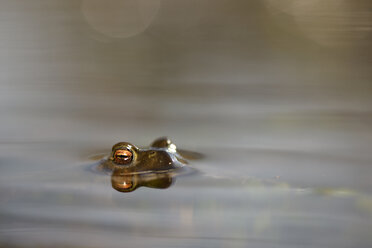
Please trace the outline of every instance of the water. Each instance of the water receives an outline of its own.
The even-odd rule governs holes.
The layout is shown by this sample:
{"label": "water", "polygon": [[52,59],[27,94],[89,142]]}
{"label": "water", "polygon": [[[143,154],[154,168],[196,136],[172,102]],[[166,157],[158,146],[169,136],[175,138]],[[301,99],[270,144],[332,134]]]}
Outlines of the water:
{"label": "water", "polygon": [[[124,1],[120,4],[113,0],[106,7],[95,1],[0,1],[0,115],[0,245],[6,247],[247,247],[372,247],[372,157],[371,153],[372,137],[371,36],[372,18],[369,1],[308,1],[303,5],[288,1],[217,1],[211,2],[191,1]],[[93,157],[109,153],[112,145],[120,141],[127,141],[140,146],[148,146],[156,137],[169,136],[179,148],[204,154],[202,159],[190,161],[190,166],[198,172],[178,176],[167,189],[141,187],[130,193],[121,193],[112,188],[110,176],[90,169],[99,163]]]}

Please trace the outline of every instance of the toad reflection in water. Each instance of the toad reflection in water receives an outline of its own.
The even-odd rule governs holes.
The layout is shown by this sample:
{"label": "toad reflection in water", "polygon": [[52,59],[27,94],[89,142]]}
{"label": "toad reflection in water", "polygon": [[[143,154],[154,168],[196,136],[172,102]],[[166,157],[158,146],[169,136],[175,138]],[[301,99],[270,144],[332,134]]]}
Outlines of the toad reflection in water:
{"label": "toad reflection in water", "polygon": [[188,163],[186,159],[200,158],[202,156],[196,153],[184,151],[177,151],[176,146],[165,136],[154,141],[149,148],[141,149],[132,144],[125,142],[121,142],[114,145],[110,156],[99,165],[99,170],[111,173],[111,177],[112,187],[118,191],[123,192],[131,192],[142,186],[164,189],[169,187],[174,181],[174,177],[181,174],[192,171],[192,169],[185,165]]}

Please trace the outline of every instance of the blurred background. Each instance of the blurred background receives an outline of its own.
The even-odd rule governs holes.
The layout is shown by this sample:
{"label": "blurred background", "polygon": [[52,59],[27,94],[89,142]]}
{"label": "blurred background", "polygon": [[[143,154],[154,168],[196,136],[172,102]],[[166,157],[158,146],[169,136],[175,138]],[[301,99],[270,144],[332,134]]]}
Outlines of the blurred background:
{"label": "blurred background", "polygon": [[[367,0],[250,0],[81,0],[16,0],[0,0],[0,245],[11,246],[115,247],[132,245],[174,247],[182,244],[186,247],[246,247],[249,243],[259,247],[371,247],[372,212],[372,2]],[[109,177],[84,170],[91,162],[89,156],[108,151],[117,141],[126,141],[145,147],[154,139],[165,134],[179,147],[205,154],[205,159],[191,164],[201,172],[199,176],[181,177],[174,186],[166,190],[140,189],[129,194],[122,194],[111,189]]]}

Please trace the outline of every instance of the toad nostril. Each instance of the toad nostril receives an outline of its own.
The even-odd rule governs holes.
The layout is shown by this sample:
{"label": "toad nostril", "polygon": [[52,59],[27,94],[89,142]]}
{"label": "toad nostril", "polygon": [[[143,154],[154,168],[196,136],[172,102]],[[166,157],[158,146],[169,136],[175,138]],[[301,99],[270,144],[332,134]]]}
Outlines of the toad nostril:
{"label": "toad nostril", "polygon": [[151,151],[148,156],[150,158],[154,158],[156,156],[156,152],[155,151]]}

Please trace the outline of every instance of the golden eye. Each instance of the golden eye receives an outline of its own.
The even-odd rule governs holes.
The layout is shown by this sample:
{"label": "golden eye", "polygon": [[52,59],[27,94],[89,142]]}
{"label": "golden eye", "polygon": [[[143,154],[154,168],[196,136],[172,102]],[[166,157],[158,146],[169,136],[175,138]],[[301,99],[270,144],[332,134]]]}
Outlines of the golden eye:
{"label": "golden eye", "polygon": [[132,161],[133,157],[133,155],[131,151],[127,150],[116,150],[113,157],[115,163],[122,165],[124,165],[128,164]]}

